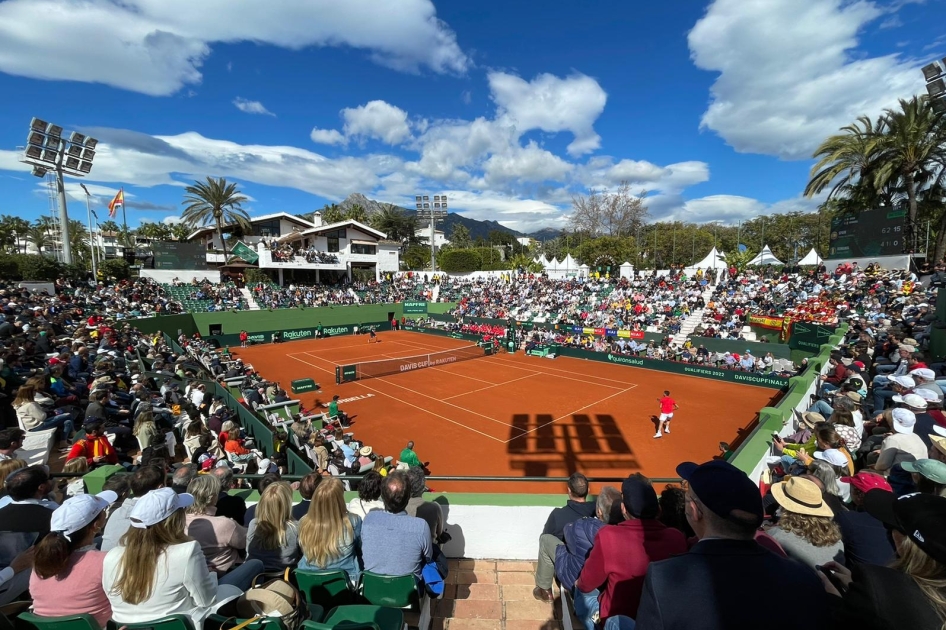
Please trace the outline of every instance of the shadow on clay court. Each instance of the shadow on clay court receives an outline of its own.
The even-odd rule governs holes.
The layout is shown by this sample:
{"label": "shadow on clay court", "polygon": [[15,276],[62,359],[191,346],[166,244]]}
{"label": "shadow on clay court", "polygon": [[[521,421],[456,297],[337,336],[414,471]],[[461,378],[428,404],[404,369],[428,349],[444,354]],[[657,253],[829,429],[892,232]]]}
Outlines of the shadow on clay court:
{"label": "shadow on clay court", "polygon": [[555,420],[551,414],[514,414],[507,450],[512,468],[523,472],[524,476],[566,476],[580,470],[612,468],[627,471],[638,470],[640,466],[630,446],[624,437],[613,416],[609,414],[573,414],[570,419]]}

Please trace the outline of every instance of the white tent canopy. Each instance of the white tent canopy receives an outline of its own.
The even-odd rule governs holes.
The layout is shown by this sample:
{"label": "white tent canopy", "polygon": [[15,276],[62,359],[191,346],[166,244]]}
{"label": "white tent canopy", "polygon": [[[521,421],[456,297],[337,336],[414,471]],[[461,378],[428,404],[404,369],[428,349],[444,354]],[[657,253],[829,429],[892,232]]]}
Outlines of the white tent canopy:
{"label": "white tent canopy", "polygon": [[577,269],[579,266],[577,262],[569,253],[562,261],[559,266],[560,269]]}
{"label": "white tent canopy", "polygon": [[750,266],[779,265],[783,264],[772,252],[768,245],[765,245],[760,253],[753,258],[747,265]]}
{"label": "white tent canopy", "polygon": [[821,258],[813,247],[797,264],[801,266],[804,266],[808,265],[813,266],[818,265],[822,262]]}
{"label": "white tent canopy", "polygon": [[690,266],[691,270],[698,268],[703,269],[726,269],[725,254],[718,251],[716,247],[714,246],[707,256],[702,260]]}

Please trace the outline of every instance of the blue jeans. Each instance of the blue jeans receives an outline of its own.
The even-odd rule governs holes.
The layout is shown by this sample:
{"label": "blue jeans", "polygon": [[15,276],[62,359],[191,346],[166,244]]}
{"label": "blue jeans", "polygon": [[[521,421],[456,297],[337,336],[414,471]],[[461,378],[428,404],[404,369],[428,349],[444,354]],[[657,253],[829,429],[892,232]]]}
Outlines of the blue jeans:
{"label": "blue jeans", "polygon": [[596,589],[588,593],[581,592],[576,586],[573,590],[573,598],[576,616],[581,620],[586,630],[634,630],[636,626],[636,621],[624,615],[617,615],[609,617],[596,625],[592,620],[595,615],[600,609],[598,598],[600,590]]}
{"label": "blue jeans", "polygon": [[886,401],[892,399],[896,393],[891,389],[880,389],[875,387],[874,392],[873,390],[874,413],[879,413],[883,411],[886,405]]}
{"label": "blue jeans", "polygon": [[61,431],[66,439],[74,433],[74,425],[71,414],[60,414],[49,417],[40,425],[30,430],[37,431],[46,430],[51,428],[55,428]]}
{"label": "blue jeans", "polygon": [[264,570],[264,566],[262,561],[257,559],[250,559],[233,569],[223,576],[218,579],[218,584],[226,584],[235,586],[245,591],[250,588],[254,578]]}
{"label": "blue jeans", "polygon": [[898,364],[881,364],[875,366],[875,373],[879,375],[882,374],[888,374],[897,370]]}
{"label": "blue jeans", "polygon": [[834,410],[830,404],[823,400],[817,400],[811,407],[807,409],[807,412],[815,412],[821,414],[824,418],[828,418],[832,415]]}

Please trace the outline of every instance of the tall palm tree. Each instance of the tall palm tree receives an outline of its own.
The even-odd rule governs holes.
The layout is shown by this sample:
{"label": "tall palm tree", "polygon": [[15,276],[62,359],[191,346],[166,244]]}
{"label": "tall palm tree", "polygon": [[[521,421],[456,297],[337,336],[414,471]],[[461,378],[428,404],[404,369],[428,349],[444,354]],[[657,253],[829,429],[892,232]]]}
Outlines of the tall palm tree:
{"label": "tall palm tree", "polygon": [[120,226],[115,222],[110,220],[106,220],[98,224],[99,230],[103,232],[116,232],[116,233],[120,230]]}
{"label": "tall palm tree", "polygon": [[843,127],[840,133],[829,137],[817,148],[813,157],[820,159],[811,169],[809,182],[803,192],[807,198],[820,193],[833,183],[828,196],[834,198],[847,195],[870,175],[877,162],[877,146],[879,139],[878,127],[866,116],[860,116],[854,124]]}
{"label": "tall palm tree", "polygon": [[878,188],[899,183],[904,187],[908,204],[907,241],[912,252],[916,247],[916,220],[918,208],[918,194],[923,183],[928,184],[942,180],[944,164],[946,164],[946,124],[943,113],[937,111],[931,106],[928,98],[924,96],[899,101],[899,110],[888,109],[884,113],[880,130],[881,135],[875,147],[877,168],[873,174],[874,185]]}
{"label": "tall palm tree", "polygon": [[342,221],[345,217],[343,209],[335,203],[330,204],[326,204],[321,211],[323,223],[328,224]]}
{"label": "tall palm tree", "polygon": [[241,205],[248,199],[239,192],[235,183],[229,183],[223,178],[217,179],[208,176],[206,182],[196,182],[185,189],[186,194],[183,204],[186,206],[182,214],[182,221],[192,228],[213,224],[224,252],[224,265],[228,258],[227,245],[223,237],[223,224],[236,225],[245,232],[250,231],[250,218]]}
{"label": "tall palm tree", "polygon": [[30,227],[26,232],[25,236],[28,241],[32,243],[40,255],[43,255],[45,249],[50,245],[52,240],[47,230],[44,226],[38,224]]}
{"label": "tall palm tree", "polygon": [[181,222],[171,224],[170,228],[171,236],[174,240],[181,242],[185,241],[191,232],[190,228],[185,224]]}
{"label": "tall palm tree", "polygon": [[371,216],[369,222],[370,226],[386,234],[387,238],[395,241],[402,242],[414,233],[414,221],[415,215],[408,215],[403,209],[391,204],[384,204],[379,212]]}
{"label": "tall palm tree", "polygon": [[344,220],[353,220],[362,223],[367,223],[369,219],[368,214],[366,209],[360,205],[354,204],[345,211],[344,216]]}

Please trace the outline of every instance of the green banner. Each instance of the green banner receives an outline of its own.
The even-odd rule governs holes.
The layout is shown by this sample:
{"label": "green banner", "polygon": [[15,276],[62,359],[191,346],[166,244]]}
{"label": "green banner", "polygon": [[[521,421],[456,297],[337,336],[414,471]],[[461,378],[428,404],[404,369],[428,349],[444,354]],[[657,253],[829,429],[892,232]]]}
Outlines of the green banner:
{"label": "green banner", "polygon": [[788,344],[790,348],[800,350],[817,353],[820,349],[821,345],[828,343],[830,338],[835,332],[836,328],[832,326],[828,326],[809,322],[797,321],[792,323],[792,332]]}
{"label": "green banner", "polygon": [[[272,343],[272,334],[277,332],[281,333],[281,341],[285,342],[308,339],[312,339],[316,337],[317,328],[301,328],[278,331],[261,331],[248,334],[248,341],[254,344]],[[384,331],[390,330],[390,322],[370,322],[341,326],[324,326],[322,330],[324,336],[338,336],[354,334],[356,326],[360,333],[369,330]],[[229,333],[207,337],[215,340],[223,347],[239,345],[239,334]]]}
{"label": "green banner", "polygon": [[357,369],[356,365],[336,366],[336,383],[338,384],[356,380],[357,376]]}
{"label": "green banner", "polygon": [[403,301],[403,312],[405,315],[412,314],[427,314],[427,301]]}
{"label": "green banner", "polygon": [[723,381],[761,386],[776,389],[781,389],[788,386],[789,378],[751,372],[744,372],[678,362],[650,359],[642,357],[620,355],[587,351],[560,346],[555,349],[557,355],[618,364],[652,370]]}
{"label": "green banner", "polygon": [[249,247],[240,240],[231,250],[231,254],[240,258],[250,264],[257,264],[259,257],[256,251]]}

